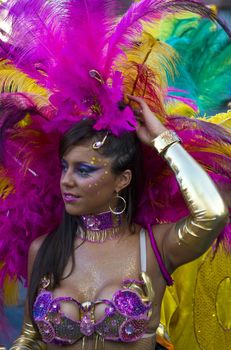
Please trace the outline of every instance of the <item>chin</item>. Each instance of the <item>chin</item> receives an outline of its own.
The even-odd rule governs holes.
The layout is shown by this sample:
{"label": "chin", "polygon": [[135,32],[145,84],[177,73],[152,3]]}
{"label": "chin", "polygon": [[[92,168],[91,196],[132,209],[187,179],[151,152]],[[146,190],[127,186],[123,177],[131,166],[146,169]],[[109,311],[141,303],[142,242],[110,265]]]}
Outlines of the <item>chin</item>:
{"label": "chin", "polygon": [[107,206],[102,206],[98,205],[95,207],[85,206],[78,204],[80,205],[74,205],[70,203],[65,203],[65,209],[68,214],[73,216],[90,215],[96,215],[103,212],[107,212],[109,209],[109,207]]}
{"label": "chin", "polygon": [[90,211],[85,208],[84,210],[84,208],[80,209],[82,208],[77,208],[73,206],[69,205],[65,205],[65,209],[68,214],[72,216],[76,216],[87,215],[92,214],[92,211]]}
{"label": "chin", "polygon": [[79,208],[77,208],[73,206],[69,205],[65,205],[65,210],[69,215],[74,216],[79,216],[84,214],[83,211]]}

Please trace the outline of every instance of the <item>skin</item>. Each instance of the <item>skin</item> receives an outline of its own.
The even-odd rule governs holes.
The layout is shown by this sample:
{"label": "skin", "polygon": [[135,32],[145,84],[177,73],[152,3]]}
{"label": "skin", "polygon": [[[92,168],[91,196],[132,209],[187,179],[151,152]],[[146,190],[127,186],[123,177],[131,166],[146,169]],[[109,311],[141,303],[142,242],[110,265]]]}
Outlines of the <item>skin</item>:
{"label": "skin", "polygon": [[[72,149],[65,154],[62,160],[62,174],[60,182],[61,192],[63,196],[66,210],[69,214],[76,216],[79,215],[95,213],[101,213],[108,210],[110,204],[114,196],[130,183],[131,177],[131,171],[127,170],[118,176],[112,173],[111,168],[111,161],[104,158],[99,158],[98,152],[92,149],[92,142],[90,141],[89,143],[73,147]],[[72,202],[65,201],[65,194],[68,193],[81,196]],[[93,197],[95,201],[91,201]]]}
{"label": "skin", "polygon": [[[101,244],[94,244],[86,242],[75,250],[75,269],[69,277],[61,281],[60,286],[53,291],[54,296],[70,296],[82,302],[102,298],[110,299],[115,291],[119,289],[122,281],[126,278],[139,279],[140,266],[139,245],[139,226],[135,226],[135,234],[131,234],[130,228],[124,223],[121,228],[119,239],[109,240]],[[111,160],[103,157],[93,150],[91,142],[73,147],[63,156],[63,170],[60,182],[61,191],[65,199],[65,193],[70,193],[81,197],[70,203],[65,201],[65,209],[72,215],[79,215],[107,211],[110,203],[117,192],[119,192],[130,183],[132,175],[130,169],[117,176],[111,172]],[[171,274],[178,266],[197,257],[196,255],[186,248],[179,247],[175,228],[175,224],[160,224],[153,228],[158,247]],[[154,332],[159,324],[160,308],[166,285],[151,247],[147,234],[147,273],[151,278],[155,295],[153,306],[153,313],[149,328],[150,332]],[[138,106],[142,111],[142,120],[137,127],[137,135],[142,142],[151,145],[152,140],[166,130],[166,129],[141,98],[129,96]],[[153,339],[149,338],[130,344],[106,342],[105,349],[128,349],[139,350],[145,348],[154,349]],[[28,275],[30,279],[34,259],[45,237],[43,236],[33,242],[29,252],[29,268]],[[79,319],[78,310],[74,309],[72,305],[67,303],[62,306],[65,313],[75,320]],[[95,310],[96,320],[103,316],[103,305],[98,305]],[[68,350],[81,349],[81,341],[73,346],[69,346]],[[67,276],[71,269],[71,260],[64,271],[64,276]],[[60,346],[49,345],[48,349],[60,349]],[[26,307],[25,321],[29,321],[28,311]],[[76,247],[81,243],[76,237]],[[89,349],[91,349],[91,341],[89,341]]]}

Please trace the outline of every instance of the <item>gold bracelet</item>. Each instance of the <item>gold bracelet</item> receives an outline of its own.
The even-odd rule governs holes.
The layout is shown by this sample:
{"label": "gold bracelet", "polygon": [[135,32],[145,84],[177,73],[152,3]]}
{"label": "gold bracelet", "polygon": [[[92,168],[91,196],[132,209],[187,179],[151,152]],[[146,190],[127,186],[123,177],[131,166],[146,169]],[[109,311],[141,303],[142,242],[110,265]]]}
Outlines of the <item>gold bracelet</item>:
{"label": "gold bracelet", "polygon": [[175,143],[177,143],[181,142],[180,138],[178,136],[174,131],[171,130],[167,130],[165,131],[151,141],[152,144],[159,154],[163,154],[169,147]]}
{"label": "gold bracelet", "polygon": [[10,350],[45,350],[46,348],[46,344],[39,339],[39,337],[32,324],[28,323],[24,323],[21,335],[14,342]]}

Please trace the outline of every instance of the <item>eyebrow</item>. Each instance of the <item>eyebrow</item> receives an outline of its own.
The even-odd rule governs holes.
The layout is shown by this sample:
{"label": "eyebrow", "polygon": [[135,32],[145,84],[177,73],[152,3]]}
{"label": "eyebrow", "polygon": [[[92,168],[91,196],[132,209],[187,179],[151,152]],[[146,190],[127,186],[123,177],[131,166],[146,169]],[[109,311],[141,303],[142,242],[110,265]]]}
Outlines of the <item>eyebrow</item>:
{"label": "eyebrow", "polygon": [[[79,166],[83,165],[93,169],[99,169],[103,167],[101,166],[97,166],[93,165],[90,163],[82,161],[79,161],[71,163],[75,166]],[[62,157],[61,162],[64,162],[68,164],[67,160],[63,158]]]}

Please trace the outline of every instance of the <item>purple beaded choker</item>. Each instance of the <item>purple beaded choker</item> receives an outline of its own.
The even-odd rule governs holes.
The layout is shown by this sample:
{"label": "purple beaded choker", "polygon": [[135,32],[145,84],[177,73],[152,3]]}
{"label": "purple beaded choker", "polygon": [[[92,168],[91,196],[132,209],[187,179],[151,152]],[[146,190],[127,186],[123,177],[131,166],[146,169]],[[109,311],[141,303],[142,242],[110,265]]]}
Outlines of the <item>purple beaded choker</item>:
{"label": "purple beaded choker", "polygon": [[92,242],[101,243],[109,239],[115,239],[119,237],[119,230],[122,224],[122,214],[115,215],[110,211],[104,212],[99,214],[89,215],[84,215],[80,217],[82,221],[84,230],[81,230],[79,235],[81,239],[86,240]]}

